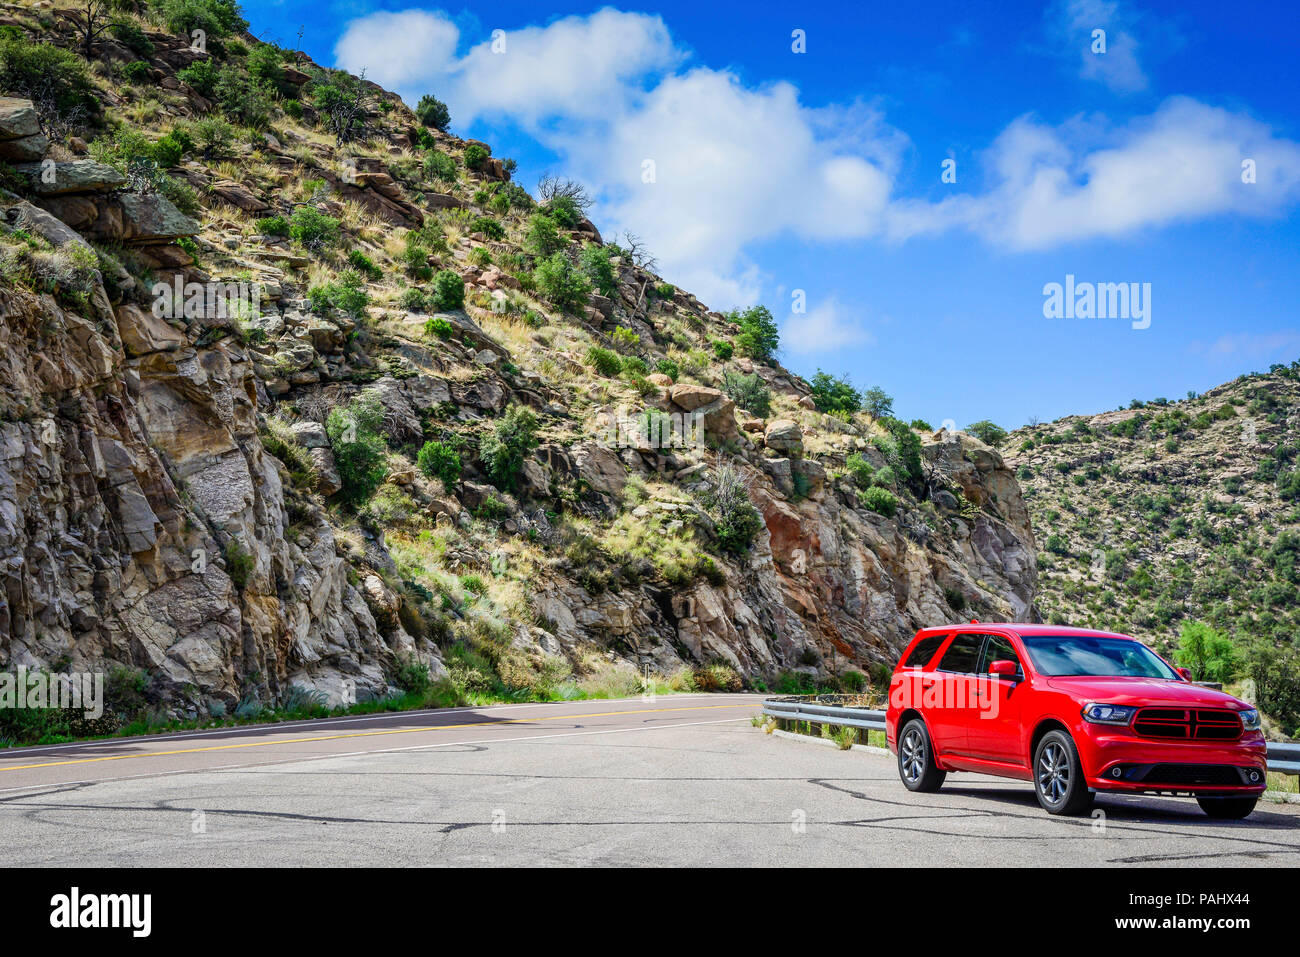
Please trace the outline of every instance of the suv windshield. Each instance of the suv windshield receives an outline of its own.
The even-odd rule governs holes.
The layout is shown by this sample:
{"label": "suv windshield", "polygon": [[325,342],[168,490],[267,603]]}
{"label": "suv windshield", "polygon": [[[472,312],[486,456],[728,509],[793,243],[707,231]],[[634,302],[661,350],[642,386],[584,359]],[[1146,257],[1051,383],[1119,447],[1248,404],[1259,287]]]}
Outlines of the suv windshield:
{"label": "suv windshield", "polygon": [[1136,640],[1093,636],[1022,636],[1022,640],[1037,672],[1045,676],[1123,676],[1176,679],[1177,674],[1152,652]]}

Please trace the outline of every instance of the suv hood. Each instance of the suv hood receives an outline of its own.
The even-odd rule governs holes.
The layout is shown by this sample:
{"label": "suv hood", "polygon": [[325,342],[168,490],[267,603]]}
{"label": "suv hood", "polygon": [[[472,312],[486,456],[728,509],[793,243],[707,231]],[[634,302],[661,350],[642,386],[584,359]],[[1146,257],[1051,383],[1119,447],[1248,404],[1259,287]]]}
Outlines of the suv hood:
{"label": "suv hood", "polygon": [[1233,710],[1249,709],[1250,705],[1226,693],[1188,682],[1134,677],[1098,676],[1060,676],[1046,678],[1049,688],[1069,694],[1081,704],[1095,701],[1123,705],[1165,705],[1175,707],[1227,708]]}

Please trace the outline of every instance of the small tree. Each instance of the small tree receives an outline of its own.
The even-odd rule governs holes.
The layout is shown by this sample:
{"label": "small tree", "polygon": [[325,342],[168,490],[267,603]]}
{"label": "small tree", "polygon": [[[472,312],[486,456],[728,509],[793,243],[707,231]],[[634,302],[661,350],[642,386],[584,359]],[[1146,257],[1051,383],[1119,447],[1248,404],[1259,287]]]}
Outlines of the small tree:
{"label": "small tree", "polygon": [[330,411],[326,423],[326,429],[341,482],[340,496],[354,507],[370,498],[387,477],[386,444],[380,432],[383,422],[383,409],[376,398],[365,396],[345,406],[336,407]]}
{"label": "small tree", "polygon": [[554,219],[542,213],[536,213],[529,218],[524,239],[525,250],[535,255],[545,257],[557,252],[566,245],[566,240],[560,233]]}
{"label": "small tree", "polygon": [[92,56],[94,42],[111,26],[109,18],[110,5],[109,0],[79,0],[76,10],[77,22],[77,31],[84,56],[88,59]]}
{"label": "small tree", "polygon": [[765,306],[757,305],[743,311],[733,311],[728,317],[740,327],[735,343],[737,349],[743,355],[766,361],[775,356],[779,343],[779,331],[771,312]]}
{"label": "small tree", "polygon": [[880,419],[892,415],[893,411],[893,399],[878,386],[874,386],[863,393],[862,398],[862,408],[874,419]]}
{"label": "small tree", "polygon": [[857,390],[853,389],[847,377],[835,377],[819,369],[811,381],[812,397],[818,410],[827,413],[854,413],[861,407],[861,395]]}
{"label": "small tree", "polygon": [[367,112],[368,96],[364,81],[364,70],[359,79],[343,71],[329,71],[325,79],[317,82],[312,91],[313,102],[340,144],[358,138],[364,129],[364,119]]}
{"label": "small tree", "polygon": [[723,376],[722,389],[739,407],[748,411],[761,418],[766,418],[771,412],[771,393],[759,374],[747,375],[726,370]]}
{"label": "small tree", "polygon": [[752,502],[744,482],[738,471],[729,465],[719,469],[714,484],[700,495],[706,507],[716,511],[715,532],[719,547],[722,551],[737,555],[747,553],[764,524],[762,516]]}
{"label": "small tree", "polygon": [[459,454],[453,442],[429,441],[417,453],[417,464],[426,475],[439,478],[445,486],[451,487],[459,480],[461,472],[461,462]]}
{"label": "small tree", "polygon": [[430,305],[436,310],[442,311],[460,309],[464,307],[465,291],[464,281],[459,274],[449,269],[443,269],[436,274],[432,282],[432,290],[429,296]]}
{"label": "small tree", "polygon": [[583,305],[587,303],[591,294],[591,286],[585,275],[576,268],[563,253],[556,253],[539,264],[534,272],[538,290],[553,304],[566,312],[575,312]]}
{"label": "small tree", "polygon": [[526,407],[512,404],[480,443],[480,459],[489,478],[500,489],[511,489],[516,487],[525,457],[538,446],[537,432],[538,422],[536,415]]}
{"label": "small tree", "polygon": [[1007,438],[1007,431],[989,420],[981,420],[967,426],[966,431],[988,445],[997,447]]}
{"label": "small tree", "polygon": [[415,110],[417,117],[424,126],[446,132],[450,123],[450,115],[448,106],[442,101],[430,94],[425,94],[420,99]]}
{"label": "small tree", "polygon": [[1184,621],[1181,627],[1178,647],[1174,653],[1175,662],[1191,671],[1194,680],[1205,680],[1227,682],[1234,678],[1240,666],[1240,657],[1236,647],[1230,638],[1207,623],[1196,621]]}

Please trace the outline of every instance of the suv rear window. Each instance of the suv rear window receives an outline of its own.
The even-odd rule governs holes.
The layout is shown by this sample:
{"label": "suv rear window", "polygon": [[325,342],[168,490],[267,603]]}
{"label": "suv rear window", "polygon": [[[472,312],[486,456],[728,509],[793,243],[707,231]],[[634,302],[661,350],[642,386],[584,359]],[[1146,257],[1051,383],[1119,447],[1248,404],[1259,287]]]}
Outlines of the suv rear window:
{"label": "suv rear window", "polygon": [[961,673],[975,673],[984,636],[977,634],[960,634],[951,644],[938,665],[938,670]]}
{"label": "suv rear window", "polygon": [[903,664],[907,667],[924,667],[949,635],[945,633],[929,636],[918,641],[913,647]]}

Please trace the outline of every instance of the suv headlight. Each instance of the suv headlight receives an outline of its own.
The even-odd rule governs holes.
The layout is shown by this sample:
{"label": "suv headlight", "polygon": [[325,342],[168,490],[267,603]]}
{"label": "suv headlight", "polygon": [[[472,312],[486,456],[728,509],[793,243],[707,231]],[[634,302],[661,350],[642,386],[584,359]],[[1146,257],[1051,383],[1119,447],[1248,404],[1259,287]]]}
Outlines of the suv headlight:
{"label": "suv headlight", "polygon": [[1240,711],[1239,714],[1244,730],[1249,731],[1260,729],[1261,723],[1259,711],[1254,709]]}
{"label": "suv headlight", "polygon": [[1138,709],[1135,707],[1115,705],[1102,703],[1089,703],[1084,706],[1082,713],[1084,720],[1093,723],[1113,725],[1128,725]]}

